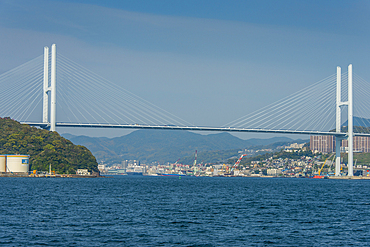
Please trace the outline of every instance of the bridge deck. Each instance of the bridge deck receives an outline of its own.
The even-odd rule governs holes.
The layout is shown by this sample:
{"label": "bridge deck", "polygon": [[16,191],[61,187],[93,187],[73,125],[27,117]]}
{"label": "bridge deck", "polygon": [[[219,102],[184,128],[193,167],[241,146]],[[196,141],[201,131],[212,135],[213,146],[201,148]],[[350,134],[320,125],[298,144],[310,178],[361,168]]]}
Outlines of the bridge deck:
{"label": "bridge deck", "polygon": [[[151,125],[129,124],[96,124],[74,123],[56,123],[56,127],[70,127],[93,128],[115,128],[138,129],[153,129],[176,130],[201,131],[231,132],[244,132],[267,133],[292,134],[317,135],[331,135],[341,137],[345,137],[348,133],[325,132],[321,131],[306,131],[284,130],[262,129],[239,128],[229,127],[211,127],[187,126],[160,125]],[[37,126],[42,128],[46,128],[50,125],[48,123],[26,122],[21,122],[22,124],[26,124],[32,126]],[[370,136],[370,134],[355,133],[355,135],[362,136]]]}

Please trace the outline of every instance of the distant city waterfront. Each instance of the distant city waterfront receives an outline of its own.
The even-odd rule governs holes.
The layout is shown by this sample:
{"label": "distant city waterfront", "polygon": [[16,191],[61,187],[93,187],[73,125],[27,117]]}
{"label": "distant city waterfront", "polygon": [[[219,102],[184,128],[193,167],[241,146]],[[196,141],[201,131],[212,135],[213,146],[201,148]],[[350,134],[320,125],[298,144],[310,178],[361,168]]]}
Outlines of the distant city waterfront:
{"label": "distant city waterfront", "polygon": [[[297,177],[334,178],[335,165],[331,155],[319,151],[313,152],[308,149],[308,145],[294,143],[288,146],[282,146],[280,153],[267,153],[273,151],[269,149],[257,150],[242,150],[240,158],[234,163],[219,163],[215,164],[205,163],[197,163],[195,158],[193,165],[185,165],[177,162],[161,164],[154,162],[150,164],[143,164],[136,160],[124,160],[121,164],[105,165],[102,162],[98,167],[102,175],[134,175],[163,176],[194,176],[217,177]],[[357,177],[370,178],[370,165],[366,164],[356,164],[354,175]],[[239,163],[244,157],[248,157],[253,151],[255,155],[257,152],[266,153],[262,158],[259,156],[242,165]],[[348,165],[342,162],[341,169],[341,177],[345,177],[347,174]]]}

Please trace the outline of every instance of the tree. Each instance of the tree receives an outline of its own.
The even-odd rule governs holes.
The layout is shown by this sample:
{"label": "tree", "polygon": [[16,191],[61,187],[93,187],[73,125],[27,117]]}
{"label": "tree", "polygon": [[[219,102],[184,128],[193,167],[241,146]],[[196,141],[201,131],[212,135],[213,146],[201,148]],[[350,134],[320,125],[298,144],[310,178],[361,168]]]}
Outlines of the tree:
{"label": "tree", "polygon": [[94,172],[98,171],[97,167],[98,165],[95,158],[87,148],[83,146],[75,145],[68,140],[62,137],[56,132],[52,132],[21,124],[9,118],[0,118],[0,154],[9,154],[13,153],[18,154],[26,154],[30,155],[30,170],[34,170],[45,171],[49,170],[50,163],[57,173],[75,173],[77,169],[87,169]]}

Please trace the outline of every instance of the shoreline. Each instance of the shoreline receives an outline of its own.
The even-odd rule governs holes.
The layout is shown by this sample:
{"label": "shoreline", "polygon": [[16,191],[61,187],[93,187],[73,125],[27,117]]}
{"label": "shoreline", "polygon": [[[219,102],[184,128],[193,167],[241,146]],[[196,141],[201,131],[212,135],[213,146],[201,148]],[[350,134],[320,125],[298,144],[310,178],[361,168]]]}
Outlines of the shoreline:
{"label": "shoreline", "polygon": [[18,177],[37,178],[97,178],[101,177],[102,178],[106,176],[96,175],[86,175],[68,174],[58,174],[54,175],[42,174],[37,175],[31,174],[32,175],[26,174],[12,174],[2,173],[4,174],[0,174],[0,178],[3,177]]}
{"label": "shoreline", "polygon": [[[20,174],[22,173],[14,174],[2,173],[1,175],[0,173],[0,178],[3,177],[17,177],[38,178],[112,178],[112,176],[122,176],[120,175],[115,175],[107,176],[106,174],[102,175],[88,175],[66,174],[58,174],[54,175],[42,174],[37,175],[31,174]],[[366,177],[352,176],[354,177],[343,176],[337,177],[333,176],[320,178],[300,177],[291,177],[263,176],[189,176],[190,177],[211,177],[209,178],[216,177],[214,178],[220,177],[229,178],[227,177],[249,178],[282,178],[286,179],[293,178],[318,179],[326,179],[347,180],[370,180],[370,177]],[[146,176],[148,175],[144,175],[142,176]],[[183,176],[183,177],[187,177],[187,176]]]}

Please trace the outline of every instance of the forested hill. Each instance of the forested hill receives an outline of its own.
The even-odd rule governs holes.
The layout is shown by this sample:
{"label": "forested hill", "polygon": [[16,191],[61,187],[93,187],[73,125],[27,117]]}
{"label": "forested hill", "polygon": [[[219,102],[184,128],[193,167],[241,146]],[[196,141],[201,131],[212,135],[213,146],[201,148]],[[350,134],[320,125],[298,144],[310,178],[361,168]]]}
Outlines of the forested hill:
{"label": "forested hill", "polygon": [[56,132],[51,132],[47,130],[39,129],[27,125],[23,125],[9,118],[0,118],[0,154],[26,154],[30,155],[30,170],[49,171],[49,164],[52,164],[52,169],[61,174],[69,173],[74,174],[77,169],[86,169],[97,172],[97,162],[95,158],[87,148],[79,145],[75,145],[70,141],[62,137]]}

